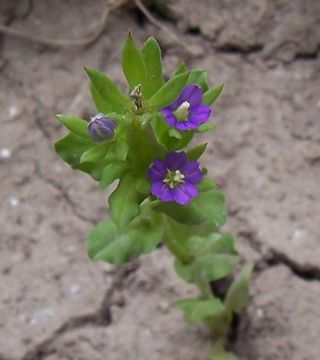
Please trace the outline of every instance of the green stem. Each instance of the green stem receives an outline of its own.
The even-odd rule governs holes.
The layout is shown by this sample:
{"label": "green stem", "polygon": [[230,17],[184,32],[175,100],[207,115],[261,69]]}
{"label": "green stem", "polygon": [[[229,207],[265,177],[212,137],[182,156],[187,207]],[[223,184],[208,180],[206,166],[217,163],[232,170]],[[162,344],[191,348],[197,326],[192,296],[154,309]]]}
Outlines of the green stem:
{"label": "green stem", "polygon": [[[210,317],[206,318],[205,322],[214,337],[224,344],[227,342],[227,337],[228,331],[232,318],[232,314],[226,310],[223,314],[214,317]],[[169,225],[164,235],[163,241],[171,253],[181,262],[187,265],[193,262],[193,255],[189,252],[184,243],[175,239],[174,233],[171,233]],[[210,284],[202,273],[199,273],[197,277],[194,281],[194,284],[199,288],[201,295],[202,299],[209,299],[214,297]],[[156,206],[156,200],[152,205]]]}
{"label": "green stem", "polygon": [[182,246],[174,239],[170,236],[170,234],[165,233],[163,240],[163,241],[171,253],[180,261],[185,264],[187,264],[191,262],[192,258],[190,254],[186,251],[183,246]]}

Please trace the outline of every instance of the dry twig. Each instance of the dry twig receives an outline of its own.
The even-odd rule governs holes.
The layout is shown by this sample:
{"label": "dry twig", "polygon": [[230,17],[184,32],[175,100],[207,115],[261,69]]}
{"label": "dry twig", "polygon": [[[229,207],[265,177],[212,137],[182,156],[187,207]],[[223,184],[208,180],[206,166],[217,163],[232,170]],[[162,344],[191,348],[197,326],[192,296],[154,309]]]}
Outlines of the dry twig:
{"label": "dry twig", "polygon": [[174,33],[171,30],[156,19],[140,0],[134,0],[135,4],[151,23],[168,35],[177,45],[182,47],[183,48],[189,53],[189,49],[187,45],[179,40],[178,36]]}

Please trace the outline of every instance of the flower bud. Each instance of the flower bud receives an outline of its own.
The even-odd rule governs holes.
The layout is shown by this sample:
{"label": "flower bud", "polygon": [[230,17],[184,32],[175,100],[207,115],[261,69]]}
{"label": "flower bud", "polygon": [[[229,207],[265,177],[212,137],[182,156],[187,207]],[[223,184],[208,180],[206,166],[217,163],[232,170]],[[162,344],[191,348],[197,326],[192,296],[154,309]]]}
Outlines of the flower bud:
{"label": "flower bud", "polygon": [[89,122],[88,125],[88,130],[91,137],[94,141],[98,141],[98,142],[106,140],[109,140],[113,138],[114,134],[115,123],[114,123],[113,119],[105,117],[103,113],[97,113],[95,116],[91,117]]}

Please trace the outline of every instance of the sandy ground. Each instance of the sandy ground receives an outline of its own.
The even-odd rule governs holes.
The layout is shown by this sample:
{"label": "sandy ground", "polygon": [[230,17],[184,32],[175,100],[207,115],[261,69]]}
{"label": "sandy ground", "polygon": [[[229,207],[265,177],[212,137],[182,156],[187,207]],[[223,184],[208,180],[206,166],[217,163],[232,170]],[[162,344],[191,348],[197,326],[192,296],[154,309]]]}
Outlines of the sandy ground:
{"label": "sandy ground", "polygon": [[[68,112],[88,117],[93,111],[82,66],[99,67],[124,86],[119,63],[120,50],[127,31],[131,28],[139,44],[152,34],[158,38],[163,50],[166,75],[170,74],[180,59],[185,58],[188,66],[206,68],[212,82],[225,82],[225,91],[214,107],[215,133],[203,137],[209,142],[209,151],[203,160],[211,175],[226,192],[229,204],[228,227],[236,232],[242,257],[256,262],[250,303],[240,320],[232,346],[241,360],[318,360],[320,324],[320,224],[320,76],[320,2],[315,0],[177,1],[167,1],[170,19],[157,18],[174,36],[150,23],[133,5],[125,5],[110,14],[102,35],[91,46],[64,49],[51,47],[10,36],[0,35],[0,177],[1,181],[0,246],[0,360],[137,360],[206,360],[210,344],[209,335],[204,328],[185,324],[179,311],[170,306],[173,300],[196,291],[180,281],[173,271],[171,257],[163,248],[123,268],[115,269],[107,264],[91,263],[85,255],[86,235],[91,226],[106,215],[105,204],[106,194],[84,174],[71,171],[53,152],[52,144],[64,131],[54,118],[55,113]],[[44,39],[79,38],[93,32],[105,5],[105,1],[73,0],[12,1],[0,0],[0,23]]]}

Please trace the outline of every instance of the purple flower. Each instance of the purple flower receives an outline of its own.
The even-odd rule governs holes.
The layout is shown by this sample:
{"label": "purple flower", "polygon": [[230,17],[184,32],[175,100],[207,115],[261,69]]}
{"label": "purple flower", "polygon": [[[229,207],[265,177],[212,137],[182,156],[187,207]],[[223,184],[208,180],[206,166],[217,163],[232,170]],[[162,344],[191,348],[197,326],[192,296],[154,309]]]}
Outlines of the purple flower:
{"label": "purple flower", "polygon": [[210,118],[211,110],[209,106],[201,103],[202,95],[202,91],[197,85],[193,84],[188,84],[182,91],[175,101],[160,110],[163,113],[165,121],[170,125],[182,131],[191,130],[197,128],[201,124],[205,122]]}
{"label": "purple flower", "polygon": [[196,185],[202,178],[202,174],[197,161],[187,161],[185,152],[169,152],[164,159],[155,159],[148,170],[148,176],[152,183],[151,188],[151,193],[165,202],[174,201],[182,205],[187,204],[193,197],[197,196],[198,192]]}
{"label": "purple flower", "polygon": [[105,117],[103,113],[97,113],[95,116],[91,117],[89,122],[88,125],[88,130],[91,137],[94,141],[98,141],[98,142],[106,140],[109,140],[113,138],[114,134],[115,123],[114,123],[113,119]]}

